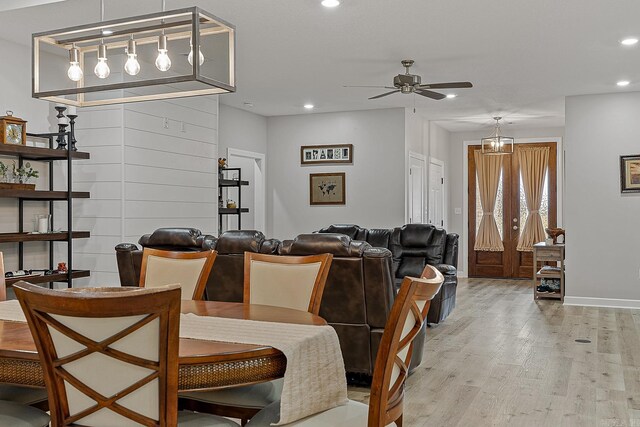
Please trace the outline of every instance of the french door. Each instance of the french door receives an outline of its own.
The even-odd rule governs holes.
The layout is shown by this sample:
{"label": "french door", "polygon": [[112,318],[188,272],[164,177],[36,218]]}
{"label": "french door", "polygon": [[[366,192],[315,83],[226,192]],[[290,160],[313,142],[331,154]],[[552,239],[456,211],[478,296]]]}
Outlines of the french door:
{"label": "french door", "polygon": [[[504,252],[474,251],[475,241],[482,213],[482,208],[478,195],[478,185],[474,152],[482,148],[478,145],[468,147],[468,191],[469,211],[468,234],[469,238],[468,253],[469,277],[522,278],[531,278],[533,267],[532,252],[517,251],[516,248],[528,214],[518,158],[516,154],[504,156],[495,207],[493,214],[504,246]],[[541,206],[539,210],[544,228],[557,226],[557,149],[555,141],[550,143],[515,144],[515,152],[519,146],[534,147],[549,147],[549,155]]]}

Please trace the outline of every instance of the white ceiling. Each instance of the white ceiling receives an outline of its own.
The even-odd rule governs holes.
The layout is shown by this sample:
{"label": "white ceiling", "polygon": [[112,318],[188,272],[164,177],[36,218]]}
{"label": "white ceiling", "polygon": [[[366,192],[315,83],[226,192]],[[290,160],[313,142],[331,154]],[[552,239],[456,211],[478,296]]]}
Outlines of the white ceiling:
{"label": "white ceiling", "polygon": [[[421,115],[440,122],[449,130],[471,130],[489,126],[491,116],[501,114],[518,127],[562,126],[564,122],[564,96],[571,95],[640,90],[640,47],[622,48],[617,41],[628,35],[640,36],[640,0],[344,0],[335,10],[322,7],[319,0],[166,0],[167,9],[197,5],[237,26],[237,93],[221,96],[223,103],[266,115],[307,114],[302,105],[310,101],[317,112],[417,106]],[[68,0],[63,2],[0,13],[0,37],[28,45],[32,32],[97,21],[99,17],[99,0]],[[366,98],[382,92],[375,89],[346,88],[342,85],[389,85],[393,76],[403,71],[399,61],[405,58],[415,59],[414,73],[421,74],[424,82],[473,81],[475,88],[457,90],[458,97],[452,100],[435,101],[418,96],[397,94],[371,102]],[[106,19],[159,11],[161,0],[105,0]],[[630,86],[621,90],[614,84],[621,79],[632,80]],[[243,102],[254,103],[254,108],[247,108]]]}

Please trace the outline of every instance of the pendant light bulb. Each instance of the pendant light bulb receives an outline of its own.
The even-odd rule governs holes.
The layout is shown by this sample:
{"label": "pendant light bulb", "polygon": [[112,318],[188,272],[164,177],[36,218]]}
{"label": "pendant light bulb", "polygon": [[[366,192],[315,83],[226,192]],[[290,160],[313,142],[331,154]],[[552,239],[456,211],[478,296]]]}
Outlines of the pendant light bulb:
{"label": "pendant light bulb", "polygon": [[159,37],[158,46],[158,55],[155,62],[156,67],[161,71],[165,72],[169,70],[171,66],[171,61],[167,53],[168,52],[167,45],[167,36],[163,34]]}
{"label": "pendant light bulb", "polygon": [[133,37],[128,41],[128,45],[126,51],[128,58],[125,64],[124,69],[127,74],[134,76],[139,73],[141,68],[139,63],[137,59],[136,46],[135,39],[134,41]]}
{"label": "pendant light bulb", "polygon": [[[193,48],[191,45],[191,48],[187,58],[190,65],[193,65],[193,56],[194,56],[193,52]],[[199,65],[203,65],[205,58],[200,48],[199,49]]]}
{"label": "pendant light bulb", "polygon": [[110,74],[110,69],[107,63],[107,49],[103,42],[98,47],[98,62],[94,70],[95,75],[99,78],[103,79],[107,78]]}
{"label": "pendant light bulb", "polygon": [[69,60],[70,65],[67,73],[69,79],[75,82],[80,81],[83,77],[83,72],[79,64],[79,51],[74,45],[69,52],[70,62]]}

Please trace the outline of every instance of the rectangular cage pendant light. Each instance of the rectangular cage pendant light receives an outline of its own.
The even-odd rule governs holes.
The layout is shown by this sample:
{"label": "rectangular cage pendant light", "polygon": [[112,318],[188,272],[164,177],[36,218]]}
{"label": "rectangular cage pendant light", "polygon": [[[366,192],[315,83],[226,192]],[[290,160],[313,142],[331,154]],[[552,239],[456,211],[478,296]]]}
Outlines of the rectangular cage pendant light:
{"label": "rectangular cage pendant light", "polygon": [[33,63],[32,67],[33,97],[79,107],[104,105],[235,92],[235,27],[228,23],[196,7],[108,21],[34,34],[32,38]]}

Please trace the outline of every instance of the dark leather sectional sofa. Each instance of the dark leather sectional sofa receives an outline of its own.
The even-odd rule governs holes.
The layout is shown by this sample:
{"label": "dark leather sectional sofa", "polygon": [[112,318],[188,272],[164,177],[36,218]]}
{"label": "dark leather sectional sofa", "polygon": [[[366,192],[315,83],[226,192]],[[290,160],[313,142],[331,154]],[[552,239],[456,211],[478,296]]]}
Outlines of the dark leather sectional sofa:
{"label": "dark leather sectional sofa", "polygon": [[[320,314],[338,333],[347,372],[369,376],[372,374],[378,347],[395,295],[395,277],[404,262],[395,260],[387,246],[379,244],[375,247],[364,239],[356,240],[345,233],[320,233],[299,235],[295,239],[282,241],[266,238],[261,232],[248,230],[224,232],[219,238],[203,234],[197,229],[176,228],[172,229],[159,229],[149,235],[142,236],[139,241],[140,246],[175,251],[197,251],[215,249],[218,253],[207,284],[207,299],[219,301],[241,302],[243,295],[243,275],[244,251],[280,255],[308,255],[322,253],[333,253],[333,259],[322,300]],[[142,251],[136,244],[124,243],[116,246],[117,261],[122,286],[137,286],[139,281]],[[424,339],[417,339],[414,343],[414,354],[411,365],[411,370],[421,363]],[[369,237],[371,243],[381,243],[372,240],[378,234],[374,231]]]}

